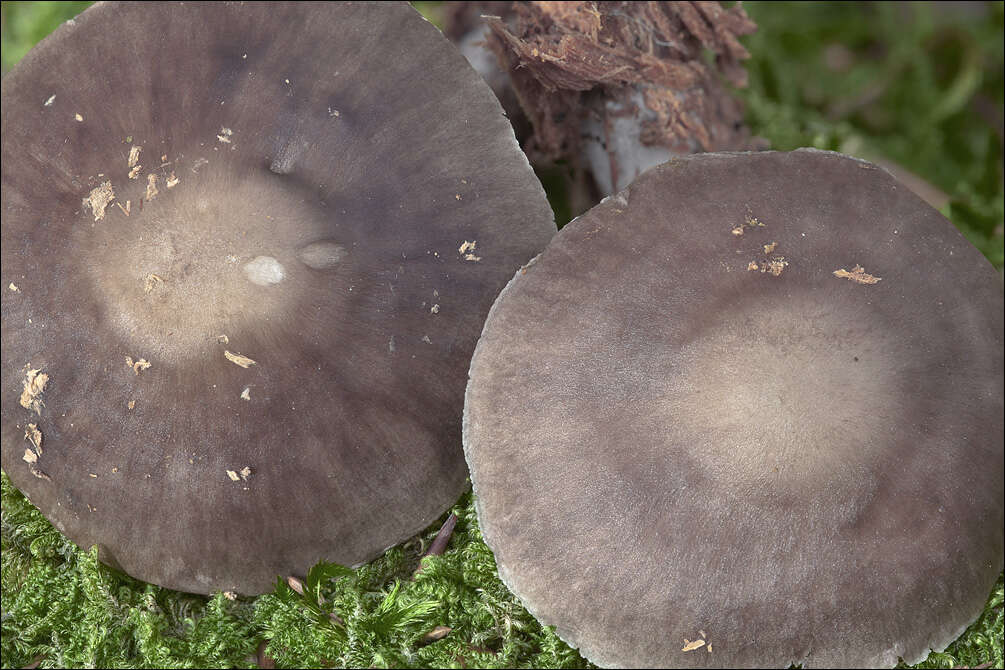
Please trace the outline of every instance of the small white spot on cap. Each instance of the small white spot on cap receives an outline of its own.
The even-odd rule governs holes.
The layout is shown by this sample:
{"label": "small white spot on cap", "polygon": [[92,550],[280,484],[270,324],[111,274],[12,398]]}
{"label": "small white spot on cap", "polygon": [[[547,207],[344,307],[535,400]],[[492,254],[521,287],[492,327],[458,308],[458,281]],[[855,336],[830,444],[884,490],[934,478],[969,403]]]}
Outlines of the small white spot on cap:
{"label": "small white spot on cap", "polygon": [[243,268],[249,281],[257,285],[264,286],[281,282],[285,277],[285,271],[283,266],[277,259],[267,256],[258,256],[244,265]]}

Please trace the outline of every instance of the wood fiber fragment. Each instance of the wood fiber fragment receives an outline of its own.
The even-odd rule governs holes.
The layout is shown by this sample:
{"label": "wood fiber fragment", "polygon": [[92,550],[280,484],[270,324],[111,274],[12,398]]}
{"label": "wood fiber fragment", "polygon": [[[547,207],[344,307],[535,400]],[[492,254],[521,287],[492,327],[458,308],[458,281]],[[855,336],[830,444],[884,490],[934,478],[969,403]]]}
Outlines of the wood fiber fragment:
{"label": "wood fiber fragment", "polygon": [[856,283],[870,285],[878,283],[882,278],[866,273],[861,266],[855,265],[851,271],[842,268],[834,271],[833,275],[840,278],[846,278]]}
{"label": "wood fiber fragment", "polygon": [[141,371],[151,368],[152,364],[144,358],[141,358],[134,361],[131,356],[126,356],[125,361],[127,366],[131,368],[137,376],[138,376]]}
{"label": "wood fiber fragment", "polygon": [[42,432],[38,429],[37,424],[32,423],[27,425],[24,437],[34,448],[35,452],[39,455],[43,454],[42,449],[43,436]]}
{"label": "wood fiber fragment", "polygon": [[226,349],[223,354],[228,360],[243,368],[247,368],[258,363],[252,359],[240,354],[235,354]]}
{"label": "wood fiber fragment", "polygon": [[104,218],[107,207],[115,198],[114,190],[111,181],[105,181],[90,191],[89,195],[83,199],[82,204],[85,209],[89,209],[94,216],[94,221],[98,221]]}
{"label": "wood fiber fragment", "polygon": [[[727,9],[714,2],[539,2],[517,3],[501,8],[494,2],[487,12],[500,15],[483,17],[492,31],[487,40],[504,70],[510,73],[511,83],[534,129],[528,148],[531,154],[553,160],[569,158],[579,146],[581,122],[586,114],[608,115],[604,101],[626,101],[632,92],[642,92],[646,110],[643,132],[643,144],[664,146],[677,153],[747,148],[752,142],[743,121],[743,108],[718,81],[719,74],[736,86],[746,86],[747,76],[741,62],[750,56],[737,37],[754,32],[757,27],[739,4]],[[710,67],[702,57],[706,50],[715,55],[715,65]]]}
{"label": "wood fiber fragment", "polygon": [[23,382],[23,389],[19,400],[20,404],[23,408],[32,410],[39,414],[41,413],[41,409],[44,404],[41,399],[45,387],[49,380],[49,376],[36,369],[27,369],[25,375]]}

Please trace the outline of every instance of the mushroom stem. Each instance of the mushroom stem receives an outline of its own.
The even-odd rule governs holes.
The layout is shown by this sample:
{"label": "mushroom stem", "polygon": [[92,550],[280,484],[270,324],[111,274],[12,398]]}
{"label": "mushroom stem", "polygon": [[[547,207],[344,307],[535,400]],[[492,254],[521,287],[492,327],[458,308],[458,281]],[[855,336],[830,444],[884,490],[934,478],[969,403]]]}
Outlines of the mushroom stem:
{"label": "mushroom stem", "polygon": [[259,668],[268,669],[272,669],[276,667],[274,658],[271,657],[267,652],[268,640],[262,640],[257,647],[256,656],[257,664]]}
{"label": "mushroom stem", "polygon": [[414,574],[417,574],[422,571],[423,565],[421,562],[421,558],[433,555],[442,555],[445,551],[457,522],[457,518],[456,514],[451,513],[441,527],[429,548],[423,555],[420,559],[420,563]]}
{"label": "mushroom stem", "polygon": [[458,519],[456,515],[452,513],[447,519],[441,527],[425,555],[442,555],[448,544]]}

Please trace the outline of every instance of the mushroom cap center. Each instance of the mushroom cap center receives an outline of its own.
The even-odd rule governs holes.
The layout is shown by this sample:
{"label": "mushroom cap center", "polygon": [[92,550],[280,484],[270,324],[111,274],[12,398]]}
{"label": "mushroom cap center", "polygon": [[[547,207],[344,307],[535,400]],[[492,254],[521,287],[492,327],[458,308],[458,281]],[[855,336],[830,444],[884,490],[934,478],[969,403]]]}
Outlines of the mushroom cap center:
{"label": "mushroom cap center", "polygon": [[[180,363],[195,355],[220,336],[287,316],[292,305],[311,301],[318,287],[317,272],[337,273],[344,253],[338,242],[323,237],[331,234],[334,214],[280,178],[263,171],[240,177],[204,165],[199,174],[185,174],[186,187],[163,192],[143,205],[145,217],[114,217],[77,227],[77,246],[91,257],[88,279],[107,306],[106,316],[125,340],[138,350]],[[307,253],[321,245],[327,252],[324,263],[309,263],[318,253]]]}
{"label": "mushroom cap center", "polygon": [[660,409],[670,430],[681,432],[683,443],[701,444],[709,461],[707,472],[724,483],[764,483],[791,488],[818,486],[849,472],[863,446],[861,436],[888,433],[897,419],[879,412],[863,412],[863,407],[876,406],[869,398],[888,400],[897,394],[895,369],[899,356],[878,328],[869,329],[850,315],[797,294],[781,302],[762,296],[729,309],[671,357],[667,374],[671,387],[663,397]]}

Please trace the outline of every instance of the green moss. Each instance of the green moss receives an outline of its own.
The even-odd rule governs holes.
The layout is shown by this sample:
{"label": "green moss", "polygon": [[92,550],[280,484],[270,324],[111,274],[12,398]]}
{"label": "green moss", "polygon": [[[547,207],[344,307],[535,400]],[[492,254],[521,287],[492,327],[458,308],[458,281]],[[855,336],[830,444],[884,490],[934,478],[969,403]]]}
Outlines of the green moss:
{"label": "green moss", "polygon": [[[19,667],[40,659],[43,667],[253,667],[259,641],[268,641],[267,651],[279,667],[514,667],[593,668],[548,628],[540,626],[498,579],[492,554],[481,538],[470,492],[452,510],[459,518],[447,552],[421,560],[440,523],[358,571],[322,564],[305,581],[305,595],[299,595],[281,582],[273,593],[231,601],[219,593],[210,598],[184,594],[138,582],[98,563],[95,551],[80,551],[57,532],[2,474],[3,619],[0,646],[4,667]],[[934,654],[919,668],[990,663],[1002,667],[1003,586],[1000,578],[981,618],[944,653]],[[423,636],[440,625],[452,629],[445,638],[426,644]]]}
{"label": "green moss", "polygon": [[[141,583],[98,563],[95,551],[79,550],[56,531],[2,474],[3,619],[1,648],[4,667],[19,667],[41,658],[42,667],[211,667],[250,666],[259,641],[268,640],[268,652],[280,667],[548,667],[563,668],[588,667],[586,662],[528,614],[498,579],[492,554],[480,537],[470,492],[452,510],[459,518],[447,552],[441,555],[419,560],[438,530],[439,522],[406,544],[390,549],[383,557],[355,571],[322,563],[305,580],[305,595],[299,595],[281,582],[272,594],[230,602],[222,593],[209,598],[184,594]],[[439,625],[453,629],[443,639],[427,644],[421,638]]]}

